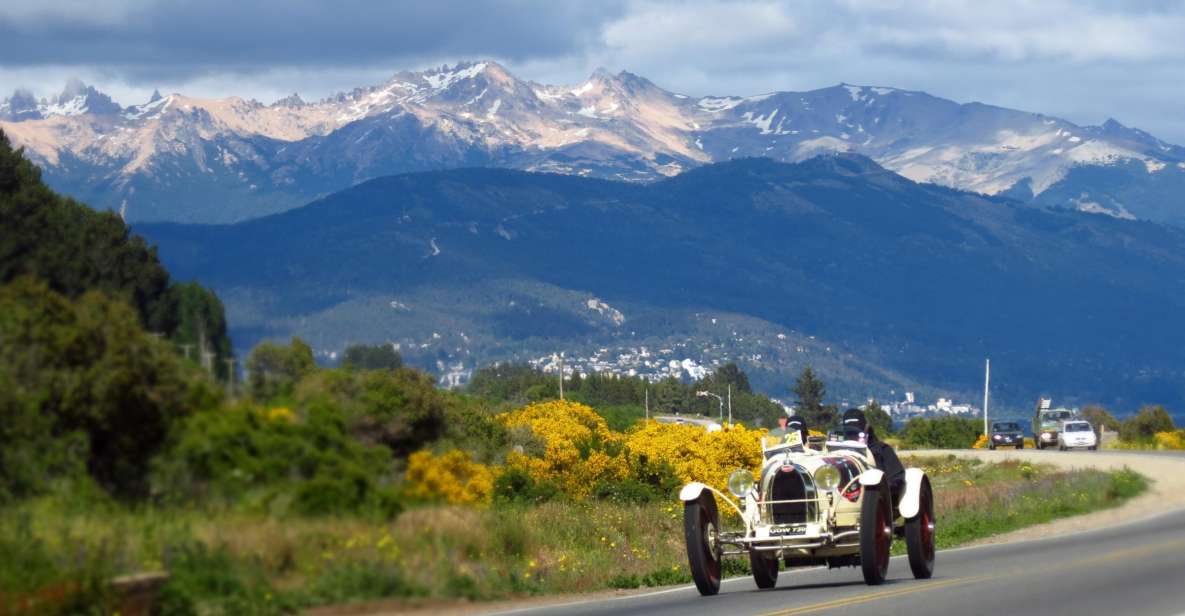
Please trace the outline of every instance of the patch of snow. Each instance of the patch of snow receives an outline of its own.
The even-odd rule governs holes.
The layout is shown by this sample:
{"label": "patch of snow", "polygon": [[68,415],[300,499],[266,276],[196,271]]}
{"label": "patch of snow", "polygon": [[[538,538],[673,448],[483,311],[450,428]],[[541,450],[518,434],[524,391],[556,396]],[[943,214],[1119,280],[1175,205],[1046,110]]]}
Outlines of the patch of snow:
{"label": "patch of snow", "polygon": [[472,78],[483,72],[488,65],[483,62],[459,70],[441,71],[436,73],[424,75],[423,78],[433,90],[442,90],[459,81]]}
{"label": "patch of snow", "polygon": [[586,107],[582,107],[577,113],[582,116],[590,118],[597,119],[598,117],[596,113],[595,106],[588,106]]}
{"label": "patch of snow", "polygon": [[696,138],[695,145],[701,150],[703,150],[703,146],[702,142],[700,138]]}
{"label": "patch of snow", "polygon": [[1081,138],[1076,136],[1071,136],[1069,139],[1070,142],[1077,143],[1081,142]]}
{"label": "patch of snow", "polygon": [[863,92],[862,88],[860,86],[846,85],[842,86],[848,91],[853,101],[859,101]]}
{"label": "patch of snow", "polygon": [[882,95],[880,96],[891,94],[897,90],[893,88],[877,87],[872,87],[871,90],[878,95]]}
{"label": "patch of snow", "polygon": [[742,117],[748,122],[752,124],[760,130],[762,134],[772,134],[770,127],[774,118],[780,110],[775,108],[768,116],[754,116],[753,112],[745,112]]}
{"label": "patch of snow", "polygon": [[734,108],[746,100],[742,98],[732,97],[703,97],[697,103],[697,107],[706,111],[714,113]]}
{"label": "patch of snow", "polygon": [[1148,173],[1151,174],[1162,170],[1167,166],[1163,162],[1152,159],[1144,159],[1144,163],[1146,167]]}
{"label": "patch of snow", "polygon": [[158,116],[166,111],[169,106],[173,101],[173,97],[171,95],[146,104],[133,107],[131,111],[126,112],[123,116],[125,119],[134,120],[144,118],[150,115]]}
{"label": "patch of snow", "polygon": [[500,98],[495,100],[495,101],[487,113],[486,118],[490,120],[494,118],[498,111],[500,107],[502,102]]}
{"label": "patch of snow", "polygon": [[430,244],[431,252],[430,256],[437,256],[441,254],[441,250],[439,246],[436,241],[436,237],[430,238]]}
{"label": "patch of snow", "polygon": [[1177,165],[1179,168],[1184,169],[1185,169],[1185,162],[1179,162]]}
{"label": "patch of snow", "polygon": [[397,300],[393,300],[389,302],[389,306],[393,309],[401,311],[410,311],[409,306],[404,303]]}
{"label": "patch of snow", "polygon": [[513,238],[512,234],[504,227],[500,223],[494,230],[496,234],[503,238],[507,240],[512,240]]}
{"label": "patch of snow", "polygon": [[843,124],[844,122],[847,118],[845,115],[841,114],[835,114],[835,120],[837,124]]}
{"label": "patch of snow", "polygon": [[676,98],[683,99],[687,99],[688,97],[687,95],[679,94],[674,94],[673,96]]}
{"label": "patch of snow", "polygon": [[578,88],[571,90],[570,93],[574,96],[579,97],[584,94],[590,91],[594,87],[593,83],[590,81],[585,83]]}

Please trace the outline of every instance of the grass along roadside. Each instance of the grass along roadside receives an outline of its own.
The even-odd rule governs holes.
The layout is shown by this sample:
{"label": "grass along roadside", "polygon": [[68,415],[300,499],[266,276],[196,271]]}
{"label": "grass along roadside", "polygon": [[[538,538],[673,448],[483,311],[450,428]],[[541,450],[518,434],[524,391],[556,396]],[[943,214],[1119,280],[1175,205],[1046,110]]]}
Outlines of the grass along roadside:
{"label": "grass along roadside", "polygon": [[[96,579],[130,571],[166,569],[173,575],[163,594],[162,614],[279,614],[312,606],[389,598],[409,601],[476,600],[674,584],[688,581],[679,502],[641,505],[596,501],[489,507],[428,507],[413,509],[388,522],[355,517],[283,517],[193,509],[126,508],[95,498],[56,496],[0,511],[0,546],[15,556],[0,564],[0,599],[10,603],[0,613],[14,612],[15,598],[36,595],[35,589],[86,589],[98,612],[106,600]],[[1028,525],[1117,505],[1146,488],[1147,482],[1133,471],[1057,471],[1054,467],[1014,462],[992,463],[944,456],[906,459],[905,463],[925,467],[935,485],[939,547],[949,547]],[[729,558],[726,573],[747,574],[747,561]],[[60,612],[70,612],[78,605],[62,603]],[[40,606],[53,608],[52,594]]]}

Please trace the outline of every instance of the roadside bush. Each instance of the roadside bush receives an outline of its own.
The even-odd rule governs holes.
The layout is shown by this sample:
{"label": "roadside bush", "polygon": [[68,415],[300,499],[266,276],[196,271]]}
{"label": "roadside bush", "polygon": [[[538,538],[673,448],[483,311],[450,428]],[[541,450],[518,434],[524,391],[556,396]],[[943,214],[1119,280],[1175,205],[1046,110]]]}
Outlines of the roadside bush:
{"label": "roadside bush", "polygon": [[453,450],[438,456],[426,451],[415,452],[409,457],[406,477],[405,496],[410,499],[423,502],[441,502],[457,505],[475,504],[482,505],[487,504],[492,500],[497,473],[495,469],[473,461],[467,453],[457,450]]}
{"label": "roadside bush", "polygon": [[765,430],[749,430],[739,423],[715,432],[709,432],[698,426],[660,423],[651,421],[627,434],[625,446],[628,458],[636,468],[645,468],[657,461],[668,466],[676,481],[665,480],[668,486],[694,481],[701,481],[721,490],[726,490],[728,476],[738,468],[746,468],[755,473],[759,472],[762,459],[760,440]]}
{"label": "roadside bush", "polygon": [[604,419],[589,407],[575,402],[555,400],[531,405],[499,416],[499,420],[510,429],[527,428],[545,442],[545,454],[539,457],[512,450],[507,456],[506,466],[527,471],[534,483],[554,483],[567,495],[579,499],[588,495],[593,486],[603,481],[617,481],[625,478],[628,471],[621,449],[621,436],[609,430]]}
{"label": "roadside bush", "polygon": [[500,473],[495,481],[493,493],[494,502],[505,504],[510,503],[539,504],[560,498],[563,494],[557,485],[549,481],[535,481],[526,470],[519,468],[509,468]]}
{"label": "roadside bush", "polygon": [[123,497],[138,496],[146,493],[150,458],[160,450],[173,423],[195,411],[201,405],[216,404],[221,394],[200,372],[182,365],[169,345],[153,338],[142,329],[136,314],[129,306],[92,291],[72,301],[52,291],[43,283],[25,277],[0,289],[0,498],[28,496],[42,492],[53,478],[78,474],[83,468],[106,489]]}
{"label": "roadside bush", "polygon": [[295,388],[292,397],[295,406],[305,412],[319,411],[336,414],[346,422],[349,432],[362,442],[384,445],[397,457],[401,458],[427,446],[445,434],[449,402],[446,394],[436,389],[433,377],[416,370],[403,368],[392,371],[354,371],[346,369],[319,370],[306,376]]}
{"label": "roadside bush", "polygon": [[196,502],[211,499],[258,508],[279,508],[297,513],[318,514],[352,511],[372,512],[388,516],[398,512],[398,500],[391,486],[393,472],[390,454],[385,448],[364,445],[351,438],[339,416],[318,409],[299,417],[284,408],[264,409],[245,403],[228,409],[200,413],[186,420],[173,446],[157,460],[153,478],[156,493],[167,501]]}
{"label": "roadside bush", "polygon": [[370,345],[360,344],[347,346],[343,353],[342,366],[349,369],[360,370],[395,370],[403,367],[403,361],[401,355],[389,344]]}
{"label": "roadside bush", "polygon": [[912,418],[898,434],[907,448],[937,448],[941,449],[954,448],[971,448],[983,432],[982,421],[969,418],[945,416],[936,418]]}
{"label": "roadside bush", "polygon": [[266,341],[259,344],[251,351],[246,363],[249,376],[247,386],[252,397],[259,402],[269,402],[276,398],[290,395],[297,382],[304,376],[313,372],[316,366],[311,347],[299,338],[293,337],[288,346]]}
{"label": "roadside bush", "polygon": [[1159,432],[1155,434],[1154,440],[1158,449],[1173,450],[1185,450],[1185,430],[1178,430],[1170,432]]}
{"label": "roadside bush", "polygon": [[1123,421],[1120,430],[1120,436],[1121,440],[1133,443],[1153,443],[1156,433],[1163,432],[1173,432],[1175,428],[1171,417],[1163,406],[1145,406],[1135,415]]}

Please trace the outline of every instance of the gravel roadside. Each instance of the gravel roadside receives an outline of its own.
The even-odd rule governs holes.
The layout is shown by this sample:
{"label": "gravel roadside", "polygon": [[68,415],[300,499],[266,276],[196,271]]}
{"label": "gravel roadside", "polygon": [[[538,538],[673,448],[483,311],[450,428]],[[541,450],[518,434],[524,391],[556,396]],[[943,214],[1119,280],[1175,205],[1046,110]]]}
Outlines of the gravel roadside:
{"label": "gravel roadside", "polygon": [[1185,456],[1146,454],[1138,452],[1096,451],[1075,451],[999,450],[994,451],[978,450],[926,450],[901,452],[902,455],[946,455],[951,454],[994,462],[1014,460],[1053,465],[1070,470],[1088,468],[1103,470],[1118,470],[1126,467],[1147,477],[1151,483],[1148,491],[1118,507],[1061,519],[985,538],[968,544],[972,546],[1038,539],[1043,537],[1083,531],[1135,521],[1170,510],[1185,508]]}

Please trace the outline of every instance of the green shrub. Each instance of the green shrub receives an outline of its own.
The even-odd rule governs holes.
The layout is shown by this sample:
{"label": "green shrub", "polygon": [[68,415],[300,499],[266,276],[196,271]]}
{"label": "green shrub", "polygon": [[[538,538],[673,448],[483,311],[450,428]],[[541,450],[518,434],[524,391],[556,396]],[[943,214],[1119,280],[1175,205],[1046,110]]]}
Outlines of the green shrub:
{"label": "green shrub", "polygon": [[0,495],[29,496],[42,492],[55,477],[76,475],[82,467],[104,487],[121,496],[138,496],[146,493],[150,458],[160,450],[174,422],[196,411],[195,405],[217,401],[220,395],[210,382],[194,368],[183,366],[170,346],[146,334],[132,308],[95,291],[71,300],[50,290],[45,284],[24,277],[0,289],[0,437]]}
{"label": "green shrub", "polygon": [[291,613],[298,607],[297,602],[276,592],[269,583],[261,565],[232,558],[225,546],[211,547],[201,543],[185,543],[167,551],[165,564],[171,576],[160,591],[156,612],[162,616],[188,616],[200,614],[254,614],[261,615]]}
{"label": "green shrub", "polygon": [[0,520],[0,598],[0,613],[76,614],[108,611],[114,600],[108,582],[114,571],[111,545],[88,543],[86,537],[67,536],[61,538],[64,544],[72,546],[68,553],[52,552],[44,540],[34,534],[31,517],[26,511]]}
{"label": "green shrub", "polygon": [[342,367],[355,370],[395,370],[403,367],[403,361],[401,355],[389,344],[370,345],[360,344],[347,346],[343,353]]}
{"label": "green shrub", "polygon": [[665,495],[660,494],[651,486],[632,479],[627,479],[619,481],[601,481],[592,488],[592,496],[597,499],[610,501],[625,504],[630,503],[643,504],[652,502],[662,499]]}
{"label": "green shrub", "polygon": [[246,366],[249,374],[248,389],[252,397],[261,402],[270,402],[277,398],[290,395],[297,382],[304,376],[313,372],[316,367],[311,347],[299,338],[293,337],[289,345],[285,346],[271,342],[262,342],[253,349],[247,360]]}
{"label": "green shrub", "polygon": [[562,494],[561,488],[553,483],[549,482],[536,482],[527,472],[517,468],[509,468],[495,480],[494,489],[494,502],[499,503],[525,503],[538,504],[560,498]]}
{"label": "green shrub", "polygon": [[302,379],[293,394],[293,402],[300,411],[309,412],[318,409],[335,413],[345,422],[351,434],[363,442],[384,444],[396,457],[405,457],[444,436],[450,401],[447,395],[436,388],[434,379],[425,373],[407,368],[391,371],[318,370]]}
{"label": "green shrub", "polygon": [[290,507],[293,512],[314,515],[347,512],[364,512],[392,516],[400,509],[393,487],[394,471],[389,451],[379,446],[368,446],[355,440],[347,431],[343,421],[330,411],[314,410],[304,417],[259,410],[246,402],[234,408],[199,413],[186,421],[173,446],[157,460],[153,478],[157,493],[168,502],[194,502],[211,498],[241,505],[253,502],[258,506]]}
{"label": "green shrub", "polygon": [[1120,428],[1120,436],[1121,440],[1134,443],[1149,443],[1153,441],[1156,433],[1173,431],[1175,427],[1171,417],[1165,408],[1161,406],[1145,406],[1135,415],[1123,421]]}
{"label": "green shrub", "polygon": [[910,420],[898,434],[907,448],[971,448],[983,431],[982,421],[968,418],[944,416],[936,418],[915,418]]}

